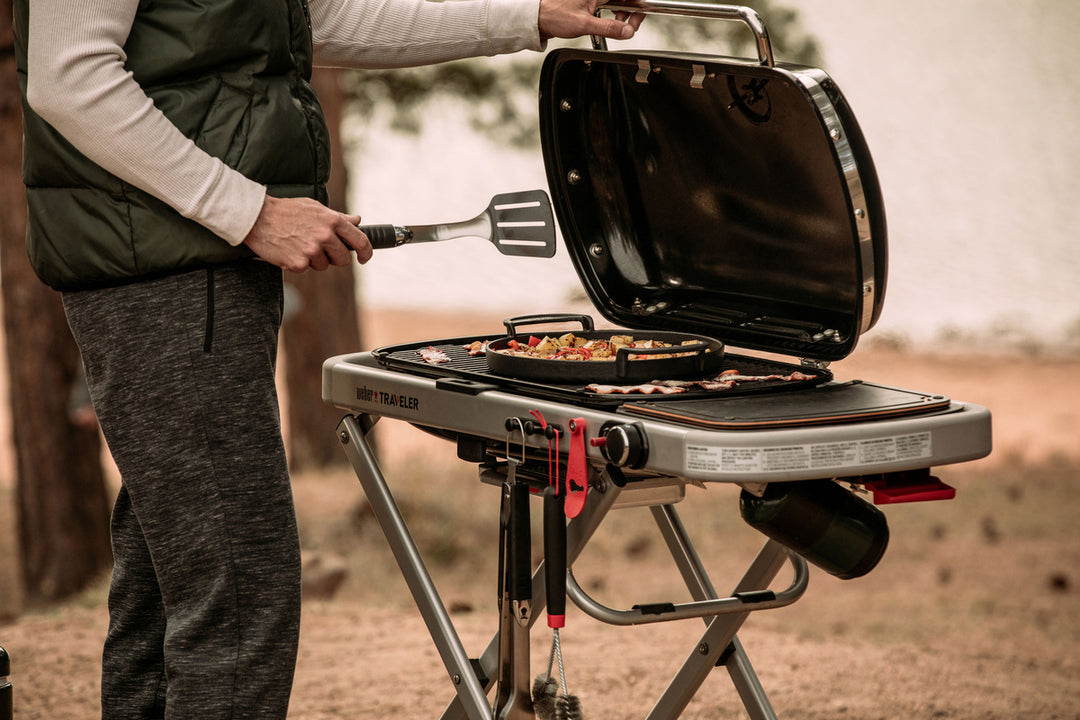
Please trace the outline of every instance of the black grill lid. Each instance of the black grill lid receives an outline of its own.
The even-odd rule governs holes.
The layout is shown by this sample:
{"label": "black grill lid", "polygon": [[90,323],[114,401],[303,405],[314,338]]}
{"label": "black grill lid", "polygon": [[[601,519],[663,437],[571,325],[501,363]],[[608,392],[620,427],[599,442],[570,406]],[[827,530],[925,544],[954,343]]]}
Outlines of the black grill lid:
{"label": "black grill lid", "polygon": [[589,297],[606,318],[624,327],[683,331],[720,338],[730,345],[825,361],[844,358],[878,318],[884,297],[887,247],[883,208],[874,167],[858,125],[835,83],[819,69],[687,54],[592,51],[569,48],[550,52],[542,69],[540,110],[543,150],[552,195],[566,246]]}

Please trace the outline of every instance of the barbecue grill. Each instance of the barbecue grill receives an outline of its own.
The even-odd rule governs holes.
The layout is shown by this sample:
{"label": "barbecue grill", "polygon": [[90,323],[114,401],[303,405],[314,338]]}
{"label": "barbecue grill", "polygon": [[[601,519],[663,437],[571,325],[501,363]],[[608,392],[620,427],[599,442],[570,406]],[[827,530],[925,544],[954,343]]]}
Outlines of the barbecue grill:
{"label": "barbecue grill", "polygon": [[[633,10],[743,22],[755,34],[757,59],[659,52],[608,52],[600,40],[591,49],[561,49],[548,53],[541,76],[540,111],[547,182],[566,248],[596,309],[618,332],[644,338],[673,334],[698,348],[680,358],[636,356],[616,361],[545,359],[523,364],[492,354],[509,342],[564,334],[602,337],[589,315],[545,314],[512,319],[490,335],[423,340],[330,358],[324,363],[323,398],[348,412],[338,428],[339,437],[449,674],[455,692],[443,718],[551,718],[551,697],[535,698],[529,662],[530,632],[545,608],[557,641],[566,596],[586,615],[613,626],[704,619],[706,629],[647,717],[677,718],[714,667],[725,666],[751,719],[776,717],[736,633],[749,614],[795,603],[808,586],[808,561],[843,579],[869,573],[887,547],[888,529],[878,504],[951,498],[955,491],[929,474],[933,467],[977,459],[991,452],[990,417],[987,409],[937,394],[834,378],[826,365],[847,356],[880,315],[885,290],[887,241],[882,199],[870,154],[853,115],[837,85],[820,69],[775,63],[765,24],[751,8],[653,0]],[[467,655],[366,437],[379,417],[405,421],[455,443],[459,459],[478,465],[480,480],[500,488],[499,609],[497,631],[478,658]],[[611,510],[628,506],[649,507],[692,600],[614,608],[590,596],[574,579],[572,565]],[[676,510],[688,484],[733,483],[740,487],[740,512],[767,540],[729,595],[717,593]],[[544,498],[544,561],[532,566],[529,497]],[[742,378],[719,389],[699,381],[715,379],[719,367]],[[431,364],[419,352],[431,348],[444,352],[448,361]],[[787,587],[770,587],[785,564],[793,569]],[[472,355],[465,348],[480,339],[487,351]],[[854,490],[868,490],[874,505],[856,496]]]}

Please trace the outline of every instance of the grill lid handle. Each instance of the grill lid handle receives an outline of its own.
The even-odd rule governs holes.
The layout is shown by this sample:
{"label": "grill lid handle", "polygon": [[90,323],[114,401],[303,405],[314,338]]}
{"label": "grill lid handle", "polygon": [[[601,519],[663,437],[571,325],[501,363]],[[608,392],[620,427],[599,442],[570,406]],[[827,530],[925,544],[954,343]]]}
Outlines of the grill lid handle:
{"label": "grill lid handle", "polygon": [[[755,10],[746,6],[720,5],[682,0],[632,0],[628,2],[617,2],[608,3],[597,9],[597,16],[602,10],[652,14],[664,14],[742,22],[754,33],[760,65],[771,68],[775,66],[770,37],[765,23]],[[606,38],[598,36],[592,36],[593,48],[597,50],[607,50]]]}

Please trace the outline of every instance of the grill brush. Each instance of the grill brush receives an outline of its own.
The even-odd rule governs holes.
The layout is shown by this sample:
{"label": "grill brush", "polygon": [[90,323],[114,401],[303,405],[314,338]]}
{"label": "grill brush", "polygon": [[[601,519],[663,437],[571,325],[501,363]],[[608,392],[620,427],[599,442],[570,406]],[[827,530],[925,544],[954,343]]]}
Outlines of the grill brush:
{"label": "grill brush", "polygon": [[[533,684],[532,697],[535,714],[539,720],[584,720],[584,716],[579,698],[568,693],[565,677],[565,671],[560,647],[558,628],[553,628],[553,642],[546,674],[537,676]],[[558,664],[559,678],[558,682],[552,675],[556,660]]]}
{"label": "grill brush", "polygon": [[[539,720],[584,720],[579,698],[568,693],[559,635],[559,630],[565,623],[566,537],[565,513],[564,506],[565,494],[559,493],[556,482],[543,491],[545,575],[548,625],[552,628],[552,645],[546,674],[538,676],[534,681],[532,694],[534,709]],[[555,680],[552,673],[557,661],[559,680]]]}
{"label": "grill brush", "polygon": [[558,692],[558,682],[549,674],[536,676],[532,690],[532,698],[535,712],[538,720],[553,720],[555,716],[555,705]]}

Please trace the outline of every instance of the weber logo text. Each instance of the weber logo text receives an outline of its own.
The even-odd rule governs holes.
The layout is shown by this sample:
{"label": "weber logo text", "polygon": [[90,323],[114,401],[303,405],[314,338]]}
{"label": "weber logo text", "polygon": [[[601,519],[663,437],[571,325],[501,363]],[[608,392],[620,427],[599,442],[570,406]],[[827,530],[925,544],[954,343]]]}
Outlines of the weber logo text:
{"label": "weber logo text", "polygon": [[390,393],[369,388],[365,386],[356,388],[356,399],[359,401],[372,403],[410,410],[419,410],[419,398],[400,394]]}

